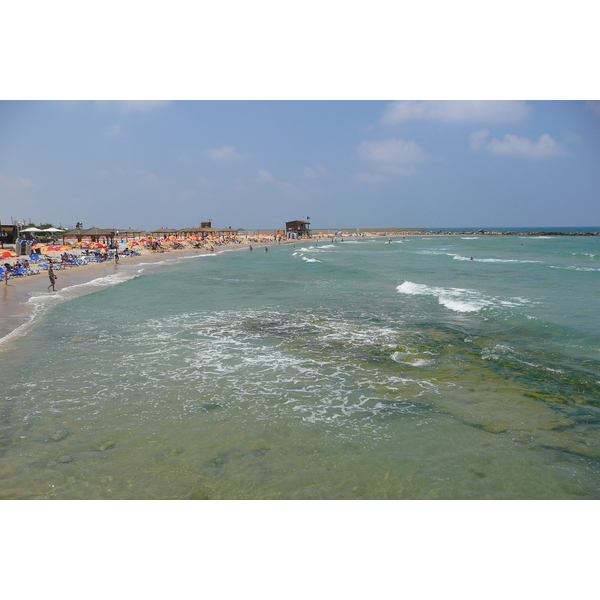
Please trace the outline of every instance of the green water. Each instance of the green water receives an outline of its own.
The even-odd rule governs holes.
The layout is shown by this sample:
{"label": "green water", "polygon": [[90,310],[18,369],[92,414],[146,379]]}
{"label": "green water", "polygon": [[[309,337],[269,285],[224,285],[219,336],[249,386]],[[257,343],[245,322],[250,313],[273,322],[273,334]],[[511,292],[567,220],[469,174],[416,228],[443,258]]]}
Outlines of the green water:
{"label": "green water", "polygon": [[598,247],[593,238],[535,239],[456,237],[417,238],[287,246],[185,259],[139,269],[124,265],[120,277],[62,293],[54,302],[38,297],[39,316],[22,333],[1,345],[4,359],[0,452],[0,498],[371,499],[598,498],[600,457],[600,326],[596,317],[600,275]]}

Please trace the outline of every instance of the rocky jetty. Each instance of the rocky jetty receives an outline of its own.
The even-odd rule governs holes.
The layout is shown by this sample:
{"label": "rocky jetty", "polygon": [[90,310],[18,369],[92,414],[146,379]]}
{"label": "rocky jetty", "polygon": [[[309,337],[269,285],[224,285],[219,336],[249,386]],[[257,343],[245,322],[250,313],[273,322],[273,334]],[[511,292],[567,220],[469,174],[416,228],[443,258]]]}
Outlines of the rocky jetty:
{"label": "rocky jetty", "polygon": [[427,231],[427,235],[505,235],[528,236],[600,236],[600,231],[592,232],[575,232],[553,231],[503,231],[485,230],[481,229],[474,231],[444,231],[440,230],[436,231]]}

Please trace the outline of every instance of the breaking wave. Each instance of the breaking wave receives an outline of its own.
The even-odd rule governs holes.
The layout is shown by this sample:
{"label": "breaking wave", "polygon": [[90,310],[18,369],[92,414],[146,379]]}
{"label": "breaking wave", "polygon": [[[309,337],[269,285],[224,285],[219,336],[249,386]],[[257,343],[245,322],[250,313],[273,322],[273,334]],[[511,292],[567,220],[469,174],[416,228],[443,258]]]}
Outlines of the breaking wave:
{"label": "breaking wave", "polygon": [[436,287],[406,281],[395,288],[399,293],[418,296],[431,296],[437,298],[440,305],[456,312],[476,312],[487,307],[517,307],[529,302],[523,298],[500,299],[492,297],[488,297],[474,290],[459,288],[446,288]]}

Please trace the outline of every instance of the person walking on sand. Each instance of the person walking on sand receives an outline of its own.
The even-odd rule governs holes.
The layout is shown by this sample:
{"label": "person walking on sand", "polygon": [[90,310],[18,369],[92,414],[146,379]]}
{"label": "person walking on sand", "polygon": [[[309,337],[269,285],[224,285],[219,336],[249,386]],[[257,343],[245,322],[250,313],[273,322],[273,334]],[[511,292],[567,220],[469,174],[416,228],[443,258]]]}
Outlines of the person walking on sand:
{"label": "person walking on sand", "polygon": [[55,288],[55,282],[57,278],[57,277],[54,272],[51,263],[48,268],[48,272],[50,283],[51,284],[47,287],[48,291],[52,288],[52,291],[56,291]]}
{"label": "person walking on sand", "polygon": [[115,264],[118,264],[119,262],[119,253],[117,248],[115,251],[115,257],[114,255],[115,260]]}

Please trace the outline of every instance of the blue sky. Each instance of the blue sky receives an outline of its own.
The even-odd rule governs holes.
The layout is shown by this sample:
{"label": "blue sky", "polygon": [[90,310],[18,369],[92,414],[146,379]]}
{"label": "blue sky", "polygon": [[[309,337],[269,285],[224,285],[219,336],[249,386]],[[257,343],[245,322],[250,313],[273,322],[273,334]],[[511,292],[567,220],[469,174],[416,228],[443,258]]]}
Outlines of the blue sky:
{"label": "blue sky", "polygon": [[239,101],[0,101],[0,218],[69,225],[81,220],[85,226],[150,229],[164,226],[180,228],[211,218],[216,226],[267,228],[282,227],[285,221],[310,216],[314,228],[393,227],[423,227],[600,226],[600,102],[572,101]]}

